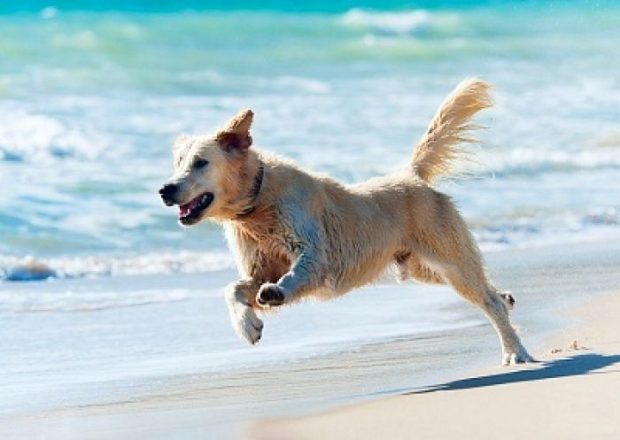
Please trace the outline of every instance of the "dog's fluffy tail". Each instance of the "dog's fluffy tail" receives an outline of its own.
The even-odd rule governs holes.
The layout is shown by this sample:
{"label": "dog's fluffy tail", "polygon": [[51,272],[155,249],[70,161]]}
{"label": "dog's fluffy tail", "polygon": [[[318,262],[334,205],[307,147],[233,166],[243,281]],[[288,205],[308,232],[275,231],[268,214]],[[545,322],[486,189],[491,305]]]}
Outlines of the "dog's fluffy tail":
{"label": "dog's fluffy tail", "polygon": [[430,184],[439,176],[453,171],[456,161],[464,155],[458,147],[461,142],[476,142],[470,132],[477,127],[471,124],[472,117],[481,110],[490,107],[492,103],[489,92],[491,86],[486,82],[476,78],[469,78],[461,82],[444,101],[430,123],[426,132],[420,140],[414,152],[412,163],[414,170],[422,180]]}

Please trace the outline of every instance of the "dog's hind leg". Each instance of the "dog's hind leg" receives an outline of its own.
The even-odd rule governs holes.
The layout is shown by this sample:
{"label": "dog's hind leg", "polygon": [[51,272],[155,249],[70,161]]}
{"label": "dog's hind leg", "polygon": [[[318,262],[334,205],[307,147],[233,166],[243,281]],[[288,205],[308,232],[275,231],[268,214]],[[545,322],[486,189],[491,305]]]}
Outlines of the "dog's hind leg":
{"label": "dog's hind leg", "polygon": [[253,279],[235,281],[227,286],[225,292],[225,296],[233,327],[240,338],[251,344],[257,343],[260,339],[262,334],[263,324],[253,309],[256,305],[255,300],[256,294],[261,284]]}
{"label": "dog's hind leg", "polygon": [[455,289],[459,294],[472,303],[480,307],[489,319],[497,332],[502,346],[502,364],[506,365],[534,361],[523,346],[510,321],[508,312],[512,296],[504,296],[488,282],[479,259],[472,256],[468,259],[457,263],[445,263],[439,262],[435,264],[440,270],[441,274]]}
{"label": "dog's hind leg", "polygon": [[510,321],[506,301],[497,290],[486,281],[484,275],[463,271],[462,267],[455,266],[446,267],[446,275],[451,285],[464,297],[481,308],[487,316],[498,333],[502,347],[502,364],[506,365],[532,361],[531,357],[523,346]]}
{"label": "dog's hind leg", "polygon": [[398,278],[401,282],[411,278],[422,283],[433,284],[445,284],[446,282],[442,277],[427,266],[423,264],[419,258],[411,252],[399,252],[394,257]]}
{"label": "dog's hind leg", "polygon": [[424,283],[433,284],[445,284],[446,280],[439,274],[427,266],[422,263],[418,258],[412,257],[409,262],[409,272],[410,276],[416,280]]}

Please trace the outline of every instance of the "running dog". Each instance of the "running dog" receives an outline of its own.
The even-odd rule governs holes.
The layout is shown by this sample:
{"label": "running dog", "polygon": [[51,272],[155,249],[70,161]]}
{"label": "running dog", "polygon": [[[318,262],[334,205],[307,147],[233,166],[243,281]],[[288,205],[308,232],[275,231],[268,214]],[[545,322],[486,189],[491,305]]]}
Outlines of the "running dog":
{"label": "running dog", "polygon": [[214,134],[201,136],[180,135],[173,145],[174,175],[159,191],[165,205],[179,205],[179,223],[184,226],[194,225],[207,218],[223,225],[230,247],[235,254],[241,279],[227,286],[225,295],[233,326],[240,337],[253,345],[261,339],[263,327],[257,312],[293,303],[307,297],[332,298],[378,279],[389,266],[395,266],[401,280],[412,278],[427,283],[449,284],[465,299],[481,308],[497,331],[502,348],[502,364],[508,365],[532,360],[510,322],[508,312],[514,302],[511,295],[498,291],[488,280],[480,252],[464,221],[448,197],[431,186],[439,176],[451,172],[462,153],[458,144],[472,141],[470,121],[477,112],[491,106],[488,83],[477,79],[467,79],[458,85],[442,104],[419,142],[408,165],[399,172],[351,185],[342,184],[328,177],[307,172],[288,161],[252,147],[253,141],[250,131],[253,119],[252,110],[243,110]]}

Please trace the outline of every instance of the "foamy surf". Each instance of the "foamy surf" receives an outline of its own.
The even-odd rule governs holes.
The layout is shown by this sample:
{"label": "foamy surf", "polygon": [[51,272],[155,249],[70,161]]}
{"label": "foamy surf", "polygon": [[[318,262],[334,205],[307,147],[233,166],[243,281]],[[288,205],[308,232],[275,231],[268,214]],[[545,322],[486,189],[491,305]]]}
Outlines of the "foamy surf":
{"label": "foamy surf", "polygon": [[71,157],[81,160],[92,160],[100,153],[104,146],[104,139],[96,129],[90,132],[77,127],[69,127],[55,118],[43,113],[31,113],[19,108],[18,104],[10,105],[3,104],[0,108],[2,115],[2,121],[0,125],[0,161],[35,161],[66,158]]}
{"label": "foamy surf", "polygon": [[[72,256],[45,257],[0,255],[0,281],[13,282],[38,281],[68,278],[91,278],[152,275],[203,274],[235,268],[234,256],[226,249],[205,251],[161,251],[130,255],[99,254]],[[505,211],[481,218],[469,218],[470,226],[481,248],[486,251],[510,248],[535,247],[566,243],[588,243],[620,236],[620,210],[615,208],[593,209],[579,215],[563,213],[554,215],[544,211],[537,215],[502,206]],[[459,186],[456,197],[463,191],[473,191],[477,181],[467,186]],[[589,197],[606,199],[612,192],[603,191],[599,194],[592,192]],[[495,192],[495,188],[491,185],[477,190],[483,195],[486,191]],[[545,198],[538,200],[542,206],[546,203]]]}
{"label": "foamy surf", "polygon": [[340,23],[345,26],[358,30],[368,31],[376,35],[401,35],[420,36],[431,32],[452,29],[459,24],[458,14],[452,13],[433,12],[422,9],[390,12],[386,11],[375,11],[355,8],[348,11],[340,17]]}
{"label": "foamy surf", "polygon": [[55,278],[112,277],[127,275],[169,275],[183,273],[201,273],[233,268],[234,264],[232,256],[226,252],[205,252],[182,251],[178,252],[161,252],[130,256],[98,255],[71,257],[36,258],[32,256],[24,257],[4,256],[0,254],[0,280],[13,281],[37,281]]}

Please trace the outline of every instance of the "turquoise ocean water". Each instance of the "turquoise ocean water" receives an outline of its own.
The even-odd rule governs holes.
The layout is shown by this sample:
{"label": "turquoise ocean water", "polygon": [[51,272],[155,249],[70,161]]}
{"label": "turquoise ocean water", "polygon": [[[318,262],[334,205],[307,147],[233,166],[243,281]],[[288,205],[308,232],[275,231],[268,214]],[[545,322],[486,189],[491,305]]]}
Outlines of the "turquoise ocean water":
{"label": "turquoise ocean water", "polygon": [[477,152],[481,164],[476,179],[442,185],[456,200],[484,246],[516,246],[543,241],[583,240],[618,231],[620,190],[620,75],[620,14],[612,2],[350,2],[189,2],[68,2],[2,2],[0,16],[0,277],[10,278],[11,268],[29,256],[47,263],[58,276],[209,270],[231,265],[218,229],[209,224],[187,231],[176,226],[175,214],[161,205],[155,190],[171,171],[170,142],[180,132],[207,132],[244,106],[256,109],[255,143],[297,160],[301,165],[352,182],[396,169],[410,157],[412,146],[443,97],[462,78],[476,74],[494,83],[497,106],[480,120],[491,128],[482,134],[483,146]]}

